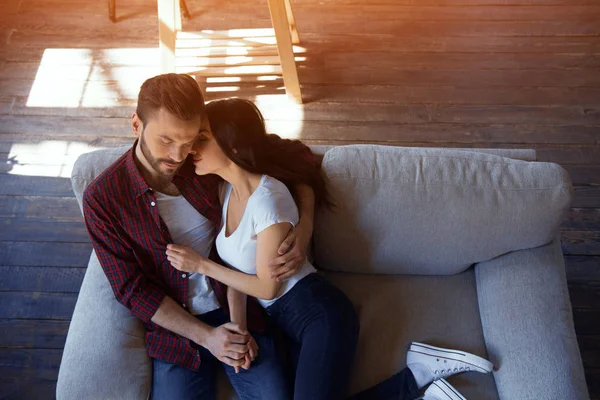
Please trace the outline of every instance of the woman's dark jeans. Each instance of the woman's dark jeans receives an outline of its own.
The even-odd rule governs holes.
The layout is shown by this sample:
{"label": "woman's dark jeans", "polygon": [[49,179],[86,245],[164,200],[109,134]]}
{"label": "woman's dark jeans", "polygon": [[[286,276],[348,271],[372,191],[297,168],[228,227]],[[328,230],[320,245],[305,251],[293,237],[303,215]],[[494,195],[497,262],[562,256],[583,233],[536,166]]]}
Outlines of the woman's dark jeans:
{"label": "woman's dark jeans", "polygon": [[353,305],[342,291],[317,274],[314,273],[305,277],[280,299],[266,310],[273,321],[290,339],[292,363],[295,367],[294,400],[335,400],[344,398],[348,388],[348,384],[356,350],[359,332],[359,321]]}

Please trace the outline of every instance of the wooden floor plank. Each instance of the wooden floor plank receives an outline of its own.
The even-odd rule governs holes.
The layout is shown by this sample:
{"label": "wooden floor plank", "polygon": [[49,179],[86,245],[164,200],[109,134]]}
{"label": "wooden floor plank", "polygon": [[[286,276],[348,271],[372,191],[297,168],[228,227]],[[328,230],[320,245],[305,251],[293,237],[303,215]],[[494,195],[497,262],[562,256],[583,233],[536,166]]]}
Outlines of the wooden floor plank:
{"label": "wooden floor plank", "polygon": [[4,334],[0,336],[0,348],[16,348],[39,349],[56,349],[63,350],[70,322],[57,320],[15,319],[2,319],[0,322],[0,328]]}
{"label": "wooden floor plank", "polygon": [[92,244],[84,243],[63,243],[41,242],[0,242],[0,265],[7,266],[45,266],[68,267],[83,267],[87,265],[92,251]]}
{"label": "wooden floor plank", "polygon": [[569,255],[583,255],[596,256],[600,255],[600,231],[561,231],[562,247],[564,254]]}
{"label": "wooden floor plank", "polygon": [[[598,126],[575,125],[571,126],[556,126],[514,125],[512,120],[508,115],[505,123],[488,124],[427,122],[428,114],[434,113],[436,107],[432,107],[430,111],[424,110],[423,114],[402,116],[404,118],[416,120],[421,119],[421,123],[405,124],[391,123],[382,121],[364,122],[328,121],[330,120],[293,122],[282,120],[266,120],[269,133],[276,133],[285,137],[294,137],[310,141],[319,140],[357,142],[389,142],[391,138],[397,143],[425,142],[436,143],[450,142],[470,144],[477,143],[494,143],[527,144],[543,143],[554,144],[596,144],[598,140]],[[99,121],[92,118],[80,118],[49,116],[0,116],[0,122],[5,122],[2,129],[13,137],[20,134],[24,137],[33,136],[36,141],[50,139],[53,134],[65,141],[71,133],[75,142],[80,135],[90,135],[86,141],[93,142],[97,139],[116,140],[131,142],[131,137],[127,128],[130,122],[116,118],[109,118],[104,121]],[[40,122],[45,124],[39,128],[34,126]],[[22,121],[12,123],[11,118]],[[28,127],[27,121],[31,121],[33,125]],[[79,129],[74,129],[80,121]],[[65,124],[73,125],[70,129]],[[0,142],[4,135],[0,134]],[[108,123],[99,125],[98,122]]]}
{"label": "wooden floor plank", "polygon": [[589,185],[580,185],[574,186],[574,199],[572,205],[574,207],[582,207],[595,208],[599,207],[600,201],[600,185],[587,184]]}
{"label": "wooden floor plank", "polygon": [[579,309],[594,309],[597,305],[597,300],[600,296],[600,282],[570,282],[569,285],[570,298],[573,306]]}
{"label": "wooden floor plank", "polygon": [[[412,52],[467,53],[532,53],[536,54],[557,53],[598,53],[600,49],[600,36],[555,36],[551,37],[535,36],[495,36],[458,36],[450,38],[444,37],[435,38],[418,36],[406,37],[401,40],[391,34],[358,34],[354,33],[340,34],[308,33],[302,31],[302,47],[306,48],[309,54],[313,51],[331,53],[353,50],[364,53],[375,52],[402,53]],[[71,34],[56,31],[51,34],[40,33],[33,31],[17,31],[10,29],[10,46],[0,50],[0,57],[12,62],[39,62],[46,48],[93,48],[101,50],[105,49],[124,48],[124,43],[133,48],[149,48],[156,47],[156,40],[151,36],[143,35],[138,37],[129,35],[128,30],[122,30],[119,35],[107,35],[105,31],[94,32],[87,34],[79,31],[77,43],[73,42]],[[388,44],[393,41],[394,47]]]}
{"label": "wooden floor plank", "polygon": [[[517,105],[542,106],[546,105],[563,106],[582,106],[590,109],[597,108],[600,103],[600,88],[536,87],[489,87],[488,91],[480,87],[457,88],[450,86],[440,86],[436,87],[422,86],[366,85],[350,86],[346,85],[308,84],[303,86],[302,91],[307,103],[322,100],[335,103],[362,103],[416,105],[428,103],[433,97],[438,105]],[[134,94],[127,93],[126,97],[115,98],[111,93],[121,84],[117,81],[93,82],[98,89],[105,91],[105,95],[99,94],[95,97],[96,104],[103,104],[107,107],[68,108],[60,107],[27,107],[28,96],[16,96],[5,101],[10,102],[10,108],[2,114],[25,115],[49,115],[103,117],[119,117],[128,118],[134,110],[136,98]],[[272,85],[257,82],[211,83],[199,82],[208,101],[232,95],[249,98],[265,94],[281,94],[282,80],[278,78]]]}
{"label": "wooden floor plank", "polygon": [[[600,282],[600,257],[594,256],[565,256],[567,278],[569,282]],[[596,304],[598,301],[596,298]]]}
{"label": "wooden floor plank", "polygon": [[574,185],[584,185],[593,184],[597,185],[600,184],[600,164],[592,165],[570,165],[564,164],[563,167],[568,171],[572,181]]}
{"label": "wooden floor plank", "polygon": [[28,196],[10,196],[0,195],[0,221],[2,217],[21,218],[42,218],[81,221],[83,220],[79,207],[75,198],[71,197]]}
{"label": "wooden floor plank", "polygon": [[62,220],[47,218],[0,218],[0,241],[40,242],[54,242],[89,243],[89,237],[85,225],[82,220],[75,221],[71,220]]}
{"label": "wooden floor plank", "polygon": [[596,309],[589,309],[585,308],[581,309],[577,308],[573,308],[573,316],[575,325],[575,329],[578,335],[585,335],[600,336],[600,327],[598,327],[598,318],[600,318],[600,310]]}
{"label": "wooden floor plank", "polygon": [[600,203],[598,208],[572,208],[569,212],[567,219],[561,226],[561,231],[574,230],[588,230],[592,231],[596,230],[600,231]]}
{"label": "wooden floor plank", "polygon": [[77,298],[77,294],[71,293],[22,292],[0,292],[0,303],[4,305],[0,310],[0,319],[38,319],[67,320],[71,319]]}
{"label": "wooden floor plank", "polygon": [[85,268],[62,267],[32,267],[10,266],[0,266],[0,276],[2,276],[0,283],[0,291],[46,292],[73,293],[78,293],[86,270]]}
{"label": "wooden floor plank", "polygon": [[56,380],[46,380],[34,378],[29,379],[17,378],[0,378],[0,398],[7,400],[32,400],[51,399],[55,398],[56,392]]}
{"label": "wooden floor plank", "polygon": [[0,375],[3,379],[18,378],[25,380],[34,378],[49,381],[56,381],[58,374],[58,370],[62,356],[62,350],[54,349],[20,349],[2,348],[0,351]]}
{"label": "wooden floor plank", "polygon": [[29,176],[5,174],[0,174],[0,195],[27,196],[27,195],[61,197],[74,197],[71,185],[70,179],[68,178]]}

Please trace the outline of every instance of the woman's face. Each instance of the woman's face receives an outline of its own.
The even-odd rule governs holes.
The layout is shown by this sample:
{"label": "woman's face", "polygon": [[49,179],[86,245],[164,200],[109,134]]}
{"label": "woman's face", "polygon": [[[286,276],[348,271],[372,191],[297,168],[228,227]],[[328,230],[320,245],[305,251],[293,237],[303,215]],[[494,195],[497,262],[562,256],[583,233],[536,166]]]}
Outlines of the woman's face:
{"label": "woman's face", "polygon": [[219,174],[219,172],[228,167],[233,163],[220,148],[209,128],[208,128],[201,131],[199,136],[194,145],[193,152],[193,162],[195,166],[195,173],[198,175],[204,175],[214,173]]}

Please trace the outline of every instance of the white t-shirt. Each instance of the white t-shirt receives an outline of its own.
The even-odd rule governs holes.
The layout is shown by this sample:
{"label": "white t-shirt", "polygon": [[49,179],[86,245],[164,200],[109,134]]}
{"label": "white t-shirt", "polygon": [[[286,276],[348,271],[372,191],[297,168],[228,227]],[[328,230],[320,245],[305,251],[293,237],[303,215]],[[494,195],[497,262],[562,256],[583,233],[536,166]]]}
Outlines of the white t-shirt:
{"label": "white t-shirt", "polygon": [[[214,225],[197,211],[183,196],[170,196],[159,192],[155,192],[159,214],[167,226],[172,237],[174,244],[188,246],[203,256],[208,258],[213,243],[215,230]],[[202,314],[221,308],[218,300],[206,276],[202,274],[192,273],[186,274],[188,281],[188,295],[187,304],[192,315]]]}
{"label": "white t-shirt", "polygon": [[[226,265],[248,274],[256,275],[256,244],[257,234],[272,225],[284,222],[288,222],[295,227],[299,220],[298,209],[291,194],[285,185],[277,179],[263,175],[257,188],[250,196],[238,227],[227,238],[225,234],[228,203],[231,193],[231,185],[226,183],[223,208],[222,227],[216,239],[216,246],[221,258]],[[307,259],[301,269],[293,276],[283,282],[276,298],[272,300],[257,299],[265,309],[286,293],[300,280],[311,273],[317,272]]]}

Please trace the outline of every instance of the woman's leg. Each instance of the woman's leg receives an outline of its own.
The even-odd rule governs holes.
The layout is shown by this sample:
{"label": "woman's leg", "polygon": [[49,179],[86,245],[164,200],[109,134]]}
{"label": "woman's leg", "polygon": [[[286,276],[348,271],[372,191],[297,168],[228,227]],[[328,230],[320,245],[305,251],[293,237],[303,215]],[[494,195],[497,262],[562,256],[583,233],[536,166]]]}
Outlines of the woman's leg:
{"label": "woman's leg", "polygon": [[358,340],[359,326],[358,318],[352,304],[344,293],[323,278],[314,273],[297,283],[295,287],[268,310],[278,325],[291,337],[300,344],[295,379],[294,400],[333,400],[345,398]]}

